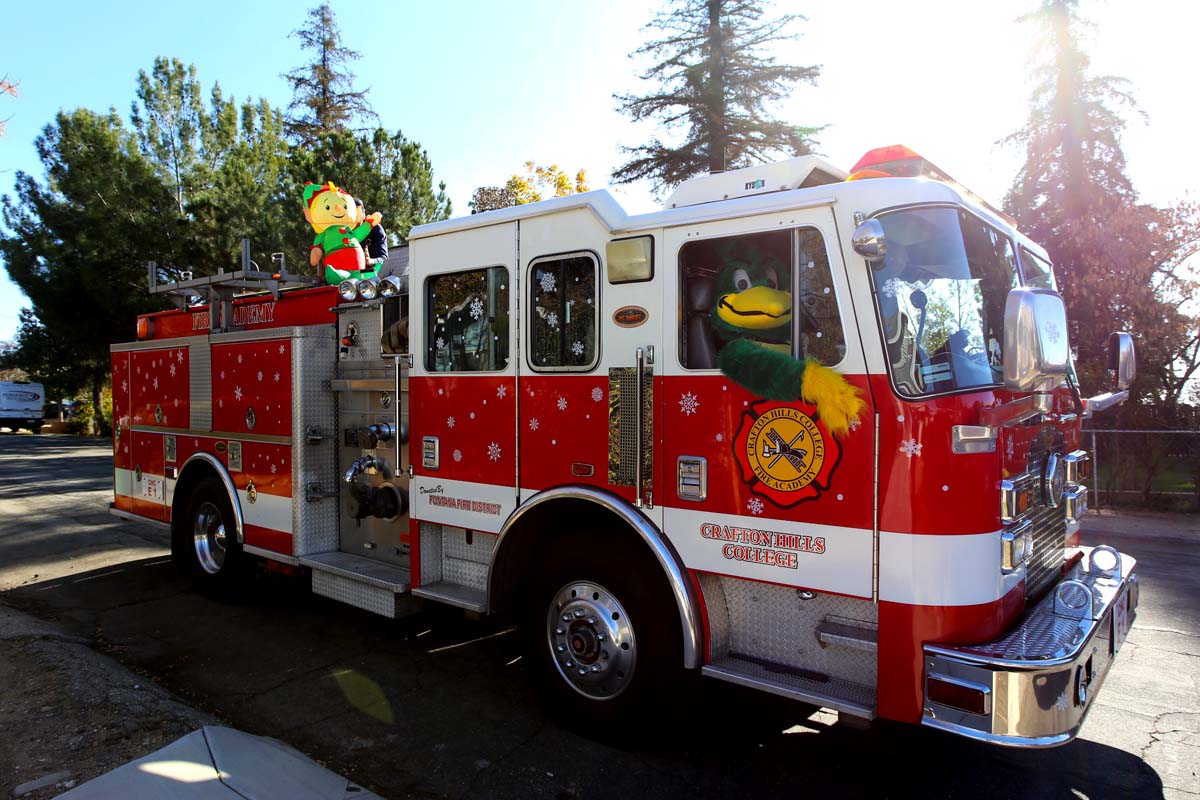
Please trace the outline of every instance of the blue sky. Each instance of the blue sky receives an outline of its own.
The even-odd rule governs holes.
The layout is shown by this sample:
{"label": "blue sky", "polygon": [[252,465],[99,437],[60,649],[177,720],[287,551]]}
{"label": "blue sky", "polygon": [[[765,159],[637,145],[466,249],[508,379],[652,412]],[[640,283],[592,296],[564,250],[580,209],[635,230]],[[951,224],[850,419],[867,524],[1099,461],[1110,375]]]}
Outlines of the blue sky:
{"label": "blue sky", "polygon": [[[383,123],[427,147],[437,178],[445,180],[457,214],[466,213],[469,196],[476,186],[501,184],[528,159],[588,170],[593,188],[607,186],[607,176],[621,161],[620,144],[640,144],[653,130],[635,126],[615,111],[612,94],[636,88],[637,63],[629,59],[656,4],[618,0],[529,0],[525,2],[355,3],[332,0],[346,45],[363,52],[355,71]],[[1021,160],[1018,153],[994,145],[1024,120],[1029,32],[1014,22],[1035,1],[980,4],[949,0],[913,0],[905,4],[819,2],[778,2],[777,8],[804,12],[803,39],[781,54],[794,64],[822,64],[823,76],[816,87],[799,87],[778,116],[800,124],[831,124],[820,138],[823,154],[846,169],[868,148],[895,143],[909,144],[987,198],[999,201]],[[227,97],[264,97],[282,108],[291,97],[281,74],[305,59],[290,32],[302,25],[309,2],[103,3],[62,0],[50,10],[28,2],[6,10],[0,41],[0,73],[20,82],[20,99],[0,98],[0,118],[11,117],[0,143],[0,193],[11,193],[16,169],[43,177],[32,142],[59,109],[114,107],[127,119],[137,74],[161,54],[195,64],[205,92],[218,80]],[[1180,73],[1200,20],[1200,5],[1157,0],[1135,3],[1083,0],[1081,10],[1096,23],[1090,46],[1096,71],[1129,77],[1150,123],[1134,122],[1125,140],[1131,176],[1148,201],[1167,202],[1200,185],[1200,160],[1174,156],[1191,148],[1196,121],[1191,88]],[[0,274],[0,342],[12,337],[24,296]],[[633,186],[617,195],[633,212],[654,208],[646,187]]]}

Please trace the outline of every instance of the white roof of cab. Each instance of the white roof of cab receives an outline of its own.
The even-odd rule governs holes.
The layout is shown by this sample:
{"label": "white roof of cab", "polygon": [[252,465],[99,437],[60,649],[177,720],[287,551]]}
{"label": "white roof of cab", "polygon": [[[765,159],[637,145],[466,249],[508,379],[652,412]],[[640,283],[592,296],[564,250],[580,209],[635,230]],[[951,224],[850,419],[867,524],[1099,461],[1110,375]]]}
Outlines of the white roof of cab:
{"label": "white roof of cab", "polygon": [[[814,155],[694,178],[684,182],[669,197],[662,211],[630,216],[607,190],[598,190],[416,226],[409,233],[410,240],[586,207],[590,208],[615,233],[697,222],[764,211],[780,205],[779,192],[842,182],[848,174]],[[720,210],[705,206],[720,201]],[[821,198],[820,203],[832,202],[831,196]]]}

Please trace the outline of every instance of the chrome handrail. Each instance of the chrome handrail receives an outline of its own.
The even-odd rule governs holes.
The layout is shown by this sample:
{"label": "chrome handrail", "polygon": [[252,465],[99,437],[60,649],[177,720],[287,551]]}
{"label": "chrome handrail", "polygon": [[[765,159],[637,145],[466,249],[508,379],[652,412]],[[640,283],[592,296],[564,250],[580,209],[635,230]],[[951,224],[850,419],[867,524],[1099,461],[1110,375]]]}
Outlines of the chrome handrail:
{"label": "chrome handrail", "polygon": [[634,480],[635,490],[635,507],[643,508],[642,488],[643,484],[644,415],[644,373],[645,356],[643,348],[637,347],[635,353],[635,388],[637,408],[636,424]]}

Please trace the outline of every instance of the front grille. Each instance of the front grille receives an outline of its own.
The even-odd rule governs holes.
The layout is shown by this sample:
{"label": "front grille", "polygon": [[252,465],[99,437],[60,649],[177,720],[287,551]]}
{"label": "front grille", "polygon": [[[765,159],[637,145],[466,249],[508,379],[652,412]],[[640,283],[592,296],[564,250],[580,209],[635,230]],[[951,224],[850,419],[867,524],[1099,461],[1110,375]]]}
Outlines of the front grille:
{"label": "front grille", "polygon": [[1066,544],[1066,526],[1064,509],[1045,506],[1038,506],[1031,515],[1033,545],[1032,556],[1026,566],[1026,599],[1037,595],[1058,577],[1064,560]]}

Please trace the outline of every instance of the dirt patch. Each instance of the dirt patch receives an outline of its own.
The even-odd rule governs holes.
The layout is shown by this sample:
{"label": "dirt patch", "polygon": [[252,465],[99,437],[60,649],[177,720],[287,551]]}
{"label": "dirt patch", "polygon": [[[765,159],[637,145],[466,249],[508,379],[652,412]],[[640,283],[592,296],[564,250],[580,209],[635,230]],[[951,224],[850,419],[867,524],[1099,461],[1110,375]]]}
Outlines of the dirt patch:
{"label": "dirt patch", "polygon": [[52,784],[24,795],[22,800],[49,798],[162,747],[203,725],[221,724],[212,716],[196,711],[155,684],[88,647],[82,640],[70,637],[19,612],[0,606],[0,798],[11,798],[16,787],[59,773]]}

